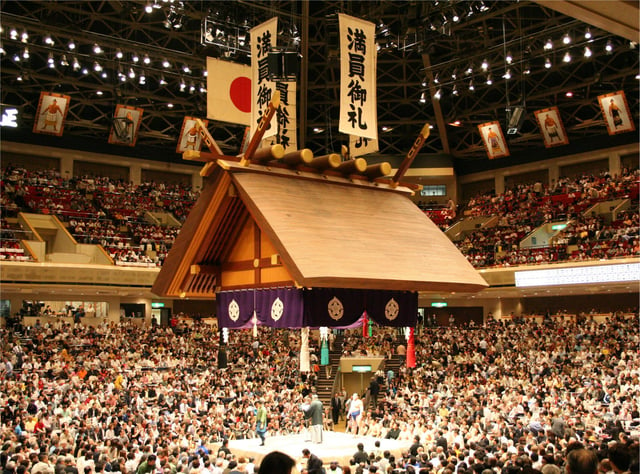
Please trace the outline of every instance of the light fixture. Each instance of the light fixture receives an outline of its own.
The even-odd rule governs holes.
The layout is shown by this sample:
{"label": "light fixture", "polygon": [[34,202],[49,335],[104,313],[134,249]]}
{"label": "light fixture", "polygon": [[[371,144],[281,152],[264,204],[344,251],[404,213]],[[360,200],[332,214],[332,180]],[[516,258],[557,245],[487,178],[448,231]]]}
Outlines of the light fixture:
{"label": "light fixture", "polygon": [[103,91],[99,90],[97,92],[96,90],[96,95],[101,96],[103,95]]}
{"label": "light fixture", "polygon": [[473,83],[473,80],[470,80],[469,83],[468,87],[470,91],[474,91],[475,89],[475,87]]}
{"label": "light fixture", "polygon": [[605,50],[607,53],[611,53],[613,50],[613,44],[611,40],[609,39],[606,44],[605,49]]}
{"label": "light fixture", "polygon": [[127,78],[127,77],[124,73],[120,72],[119,72],[118,76],[121,82],[126,82]]}
{"label": "light fixture", "polygon": [[509,64],[511,64],[513,60],[513,56],[512,56],[511,52],[508,52],[505,58],[506,62]]}
{"label": "light fixture", "polygon": [[6,53],[6,52],[3,46],[2,42],[0,42],[0,55],[5,55]]}
{"label": "light fixture", "polygon": [[421,94],[419,101],[419,102],[423,104],[426,103],[426,93],[423,91]]}
{"label": "light fixture", "polygon": [[169,108],[173,108],[174,106],[174,104],[172,103],[167,103],[167,107]]}
{"label": "light fixture", "polygon": [[49,68],[55,68],[55,60],[51,51],[48,56],[48,60],[47,60]]}
{"label": "light fixture", "polygon": [[148,3],[145,7],[145,12],[149,14],[153,12],[153,5]]}
{"label": "light fixture", "polygon": [[193,94],[195,92],[196,88],[194,83],[192,81],[189,86],[189,93]]}
{"label": "light fixture", "polygon": [[207,77],[208,76],[208,72],[205,68],[202,72],[203,77]]}
{"label": "light fixture", "polygon": [[439,82],[439,76],[440,75],[436,74],[433,81],[436,84],[440,83]]}
{"label": "light fixture", "polygon": [[13,61],[16,62],[20,62],[21,58],[19,57],[21,56],[16,53],[13,58]]}
{"label": "light fixture", "polygon": [[149,65],[151,61],[148,55],[144,54],[146,55],[143,58],[143,62],[144,64]]}
{"label": "light fixture", "polygon": [[489,63],[488,63],[487,59],[483,59],[482,63],[481,64],[481,68],[483,71],[487,71],[489,67]]}
{"label": "light fixture", "polygon": [[425,88],[426,86],[427,88],[427,81],[425,77],[421,83],[421,87]]}
{"label": "light fixture", "polygon": [[457,77],[457,69],[454,69],[451,75],[451,78],[455,80]]}
{"label": "light fixture", "polygon": [[133,79],[136,77],[135,70],[134,72],[133,68],[129,68],[128,76],[129,78]]}
{"label": "light fixture", "polygon": [[55,43],[50,34],[47,34],[44,39],[44,43],[48,45],[53,46]]}
{"label": "light fixture", "polygon": [[119,49],[117,49],[115,55],[117,59],[122,59],[124,56],[123,52]]}
{"label": "light fixture", "polygon": [[102,48],[96,42],[93,47],[93,52],[96,54],[101,54],[102,52]]}
{"label": "light fixture", "polygon": [[191,70],[188,65],[184,64],[183,67],[183,72],[187,74],[190,74],[191,72]]}
{"label": "light fixture", "polygon": [[457,85],[454,84],[452,91],[452,95],[454,96],[458,96],[459,92],[458,93]]}
{"label": "light fixture", "polygon": [[569,51],[567,51],[563,57],[563,62],[567,63],[571,62],[571,58],[572,59]]}
{"label": "light fixture", "polygon": [[180,92],[184,92],[186,88],[186,82],[185,84],[184,79],[181,79],[181,81],[179,85],[179,88]]}
{"label": "light fixture", "polygon": [[141,85],[145,85],[146,83],[146,76],[144,72],[145,71],[142,71],[139,77],[139,84]]}
{"label": "light fixture", "polygon": [[101,72],[103,68],[102,67],[98,61],[94,62],[94,71],[99,72]]}
{"label": "light fixture", "polygon": [[511,70],[509,69],[507,69],[505,73],[502,77],[506,80],[507,80],[511,79],[512,75],[511,74]]}
{"label": "light fixture", "polygon": [[70,66],[68,61],[66,55],[63,54],[61,59],[60,61],[60,65],[64,67]]}
{"label": "light fixture", "polygon": [[487,85],[492,85],[492,83],[493,83],[491,74],[490,73],[487,77],[486,82]]}
{"label": "light fixture", "polygon": [[71,39],[68,44],[67,48],[71,51],[75,50],[76,46],[76,45],[73,39]]}
{"label": "light fixture", "polygon": [[549,50],[553,49],[553,43],[551,39],[547,39],[547,40],[543,48],[545,50]]}
{"label": "light fixture", "polygon": [[161,85],[166,85],[168,84],[163,74],[160,78],[159,83]]}
{"label": "light fixture", "polygon": [[200,83],[200,85],[199,92],[202,93],[206,93],[207,91],[205,86],[204,83]]}
{"label": "light fixture", "polygon": [[567,45],[571,43],[571,38],[568,33],[564,35],[562,39],[563,44]]}
{"label": "light fixture", "polygon": [[488,11],[489,9],[490,8],[486,5],[485,5],[484,1],[481,1],[480,4],[479,10],[482,12]]}
{"label": "light fixture", "polygon": [[544,65],[546,69],[548,69],[552,67],[552,64],[550,58],[547,57],[545,60],[545,64]]}
{"label": "light fixture", "polygon": [[314,133],[318,134],[324,132],[324,129],[319,127],[314,127],[313,130]]}
{"label": "light fixture", "polygon": [[18,82],[22,82],[23,81],[23,77],[21,73],[16,77],[16,79]]}
{"label": "light fixture", "polygon": [[101,74],[101,76],[103,79],[107,79],[108,77],[108,75],[106,71],[104,69]]}
{"label": "light fixture", "polygon": [[81,66],[76,57],[74,57],[72,66],[75,71],[77,71]]}
{"label": "light fixture", "polygon": [[137,53],[133,53],[132,58],[132,60],[134,63],[138,63],[139,61],[139,55]]}
{"label": "light fixture", "polygon": [[29,59],[30,55],[29,50],[26,46],[23,51],[22,56],[25,59]]}
{"label": "light fixture", "polygon": [[466,70],[465,73],[465,75],[471,75],[473,72],[473,66],[471,63]]}
{"label": "light fixture", "polygon": [[88,75],[89,73],[89,72],[88,68],[85,67],[81,69],[83,70],[81,71],[83,75]]}
{"label": "light fixture", "polygon": [[523,72],[525,75],[529,75],[531,72],[531,70],[529,62],[526,62],[524,67]]}
{"label": "light fixture", "polygon": [[585,46],[584,51],[584,57],[586,57],[588,58],[592,56],[592,52],[590,48],[587,46]]}
{"label": "light fixture", "polygon": [[21,38],[21,42],[26,43],[27,43],[29,36],[26,30],[22,32]]}
{"label": "light fixture", "polygon": [[384,132],[388,132],[386,133],[393,131],[393,128],[388,126],[382,126],[381,129]]}
{"label": "light fixture", "polygon": [[567,91],[565,94],[565,96],[569,98],[573,97],[573,92],[571,91]]}
{"label": "light fixture", "polygon": [[438,89],[434,95],[434,99],[438,100],[440,99],[442,94],[441,89]]}
{"label": "light fixture", "polygon": [[459,15],[455,12],[454,11],[452,18],[453,22],[458,22],[460,19]]}
{"label": "light fixture", "polygon": [[16,29],[14,28],[13,27],[10,31],[10,38],[13,40],[17,40],[18,37],[18,33]]}
{"label": "light fixture", "polygon": [[166,59],[164,59],[162,63],[162,66],[165,68],[169,68],[171,66],[170,62]]}
{"label": "light fixture", "polygon": [[592,34],[589,27],[587,27],[585,31],[584,37],[586,40],[590,40],[592,38]]}

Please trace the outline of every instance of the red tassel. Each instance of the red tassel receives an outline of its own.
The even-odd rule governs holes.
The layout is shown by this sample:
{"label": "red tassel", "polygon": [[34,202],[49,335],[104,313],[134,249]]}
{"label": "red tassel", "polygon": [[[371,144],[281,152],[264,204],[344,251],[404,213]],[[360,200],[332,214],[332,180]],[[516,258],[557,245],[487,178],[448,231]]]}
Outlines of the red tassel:
{"label": "red tassel", "polygon": [[414,334],[415,328],[411,327],[410,330],[408,343],[407,348],[406,356],[406,361],[407,367],[412,368],[416,367],[415,344],[415,338]]}

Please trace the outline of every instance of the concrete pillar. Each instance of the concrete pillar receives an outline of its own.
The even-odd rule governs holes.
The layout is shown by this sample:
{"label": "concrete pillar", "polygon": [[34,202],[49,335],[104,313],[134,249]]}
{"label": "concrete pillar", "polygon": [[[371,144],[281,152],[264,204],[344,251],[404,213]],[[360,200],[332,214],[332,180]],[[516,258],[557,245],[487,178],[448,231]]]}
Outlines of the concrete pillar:
{"label": "concrete pillar", "polygon": [[130,181],[135,185],[140,185],[141,183],[141,166],[138,164],[132,164],[130,167]]}
{"label": "concrete pillar", "polygon": [[496,195],[504,193],[505,189],[505,179],[504,175],[500,173],[495,176],[495,191]]}
{"label": "concrete pillar", "polygon": [[60,174],[63,179],[69,179],[74,176],[73,169],[73,165],[74,161],[71,156],[62,156],[60,159]]}
{"label": "concrete pillar", "polygon": [[609,156],[609,172],[611,176],[619,176],[622,170],[621,158],[619,152],[612,152]]}

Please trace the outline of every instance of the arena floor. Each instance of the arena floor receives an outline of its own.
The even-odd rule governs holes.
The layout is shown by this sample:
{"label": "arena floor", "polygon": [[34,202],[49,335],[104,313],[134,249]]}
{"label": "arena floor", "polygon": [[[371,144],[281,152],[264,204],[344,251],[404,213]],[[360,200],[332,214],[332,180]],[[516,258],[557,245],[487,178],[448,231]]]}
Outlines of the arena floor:
{"label": "arena floor", "polygon": [[[348,465],[351,458],[357,450],[357,443],[362,442],[367,453],[371,452],[374,448],[374,444],[377,438],[361,436],[332,431],[323,431],[323,442],[319,444],[313,444],[306,434],[272,437],[267,438],[264,446],[260,446],[260,439],[240,440],[229,440],[229,449],[238,457],[242,456],[255,458],[255,463],[259,464],[263,457],[270,452],[277,450],[287,454],[299,462],[302,457],[302,449],[307,448],[327,465],[332,461],[337,461],[342,465]],[[402,451],[410,448],[411,442],[386,439],[381,439],[381,450],[388,450],[398,458]]]}

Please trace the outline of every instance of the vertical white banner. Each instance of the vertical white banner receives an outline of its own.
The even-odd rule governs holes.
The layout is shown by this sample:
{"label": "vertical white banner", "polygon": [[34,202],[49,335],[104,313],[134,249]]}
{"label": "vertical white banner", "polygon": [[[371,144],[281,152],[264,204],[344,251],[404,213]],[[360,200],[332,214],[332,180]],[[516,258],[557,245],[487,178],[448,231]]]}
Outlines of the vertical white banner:
{"label": "vertical white banner", "polygon": [[339,14],[340,51],[341,59],[340,115],[339,126],[339,131],[351,135],[377,140],[377,97],[376,93],[377,71],[377,53],[375,41],[375,24],[343,14]]}
{"label": "vertical white banner", "polygon": [[[252,102],[251,111],[251,136],[253,136],[263,113],[267,108],[276,86],[275,82],[269,81],[269,71],[268,56],[272,49],[276,46],[277,40],[277,26],[278,18],[275,17],[250,30],[250,34],[252,49],[252,56],[251,67],[252,71],[251,92],[251,98]],[[277,123],[275,117],[271,122],[270,126],[266,131],[263,138],[270,137],[277,133]]]}
{"label": "vertical white banner", "polygon": [[354,158],[379,151],[378,139],[371,139],[359,136],[349,135],[349,154],[351,158]]}
{"label": "vertical white banner", "polygon": [[295,82],[276,82],[276,88],[280,93],[280,106],[273,121],[278,123],[277,134],[263,141],[263,146],[268,145],[280,144],[284,147],[285,152],[297,150],[297,103],[296,99],[297,89],[297,83]]}

